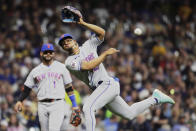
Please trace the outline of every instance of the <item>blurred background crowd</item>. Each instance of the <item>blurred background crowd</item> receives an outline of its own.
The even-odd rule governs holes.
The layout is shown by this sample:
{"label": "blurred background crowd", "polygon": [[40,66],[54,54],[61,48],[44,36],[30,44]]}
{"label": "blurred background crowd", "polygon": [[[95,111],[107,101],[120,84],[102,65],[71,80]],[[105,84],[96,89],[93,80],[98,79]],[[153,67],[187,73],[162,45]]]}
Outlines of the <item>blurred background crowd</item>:
{"label": "blurred background crowd", "polygon": [[[95,0],[72,0],[68,2],[63,0],[34,0],[30,1],[26,0],[0,0],[0,97],[0,131],[39,131],[39,123],[37,115],[37,107],[36,93],[32,91],[28,98],[24,103],[24,112],[17,114],[13,111],[13,107],[23,85],[25,79],[31,69],[40,63],[39,53],[41,45],[48,42],[53,43],[56,48],[56,59],[62,62],[66,59],[67,54],[60,49],[57,44],[60,35],[64,33],[71,33],[80,45],[89,38],[91,33],[87,30],[75,24],[65,24],[61,22],[60,15],[61,8],[65,5],[69,4],[79,9],[83,15],[85,21],[103,27],[106,31],[105,41],[98,49],[99,53],[111,47],[120,49],[120,53],[107,57],[104,63],[110,75],[120,78],[121,91],[121,95],[129,105],[142,100],[151,95],[152,91],[157,88],[168,94],[171,93],[176,102],[176,105],[165,104],[161,106],[156,106],[146,111],[135,119],[131,121],[120,118],[110,112],[105,107],[96,113],[97,126],[95,131],[196,131],[196,2],[193,0]],[[78,97],[81,105],[85,101],[85,97],[89,95],[89,90],[84,84],[73,77],[74,85],[80,95]],[[80,131],[85,130],[84,124],[75,130]]]}

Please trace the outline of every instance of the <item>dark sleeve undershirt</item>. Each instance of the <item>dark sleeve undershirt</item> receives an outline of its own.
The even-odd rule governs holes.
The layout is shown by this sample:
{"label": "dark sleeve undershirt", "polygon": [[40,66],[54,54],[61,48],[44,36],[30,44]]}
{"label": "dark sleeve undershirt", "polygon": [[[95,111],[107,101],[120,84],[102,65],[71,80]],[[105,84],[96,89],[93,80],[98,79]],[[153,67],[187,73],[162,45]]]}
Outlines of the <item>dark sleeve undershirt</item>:
{"label": "dark sleeve undershirt", "polygon": [[28,97],[32,89],[26,86],[24,86],[24,89],[21,93],[18,99],[18,101],[22,101],[21,102]]}

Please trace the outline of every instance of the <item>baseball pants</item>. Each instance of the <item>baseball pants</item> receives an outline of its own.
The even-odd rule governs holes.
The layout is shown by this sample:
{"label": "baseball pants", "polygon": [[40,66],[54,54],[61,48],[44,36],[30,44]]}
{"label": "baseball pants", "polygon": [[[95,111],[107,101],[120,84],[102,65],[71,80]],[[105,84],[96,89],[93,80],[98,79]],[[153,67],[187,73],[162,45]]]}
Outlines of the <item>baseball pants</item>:
{"label": "baseball pants", "polygon": [[64,100],[62,98],[62,100],[51,102],[38,102],[38,112],[39,120],[41,127],[41,131],[60,131],[60,128],[63,122],[65,111],[66,110],[65,105],[66,104]]}
{"label": "baseball pants", "polygon": [[59,131],[74,131],[78,130],[79,131],[78,128],[77,126],[77,128],[70,124],[70,120],[72,112],[71,106],[70,105],[66,103],[64,109],[65,107],[64,119],[60,129],[62,129]]}
{"label": "baseball pants", "polygon": [[152,105],[153,105],[157,102],[153,99],[155,98],[150,97],[140,102],[134,104],[130,106],[121,98],[120,93],[120,87],[119,82],[118,82],[113,79],[112,79],[108,81],[105,81],[96,88],[93,92],[87,99],[83,107],[83,110],[86,122],[86,131],[95,131],[95,127],[96,123],[95,118],[95,111],[105,106],[111,110],[112,112],[130,120],[134,118],[138,115],[144,111]]}

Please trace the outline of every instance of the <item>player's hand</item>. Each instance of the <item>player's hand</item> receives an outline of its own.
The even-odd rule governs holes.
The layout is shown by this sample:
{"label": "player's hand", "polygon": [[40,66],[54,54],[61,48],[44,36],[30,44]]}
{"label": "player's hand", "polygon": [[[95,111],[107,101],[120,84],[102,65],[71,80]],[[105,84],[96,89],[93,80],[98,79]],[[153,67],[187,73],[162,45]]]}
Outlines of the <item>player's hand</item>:
{"label": "player's hand", "polygon": [[83,18],[79,18],[79,21],[76,23],[81,25],[84,24]]}
{"label": "player's hand", "polygon": [[22,110],[22,102],[19,101],[15,104],[14,109],[16,112],[21,112]]}
{"label": "player's hand", "polygon": [[73,107],[71,116],[70,120],[70,124],[71,124],[76,127],[81,124],[81,120],[80,109],[78,108],[74,108]]}
{"label": "player's hand", "polygon": [[70,6],[64,6],[66,7],[62,8],[61,12],[62,20],[64,23],[76,23],[80,24],[82,21],[79,20],[82,19],[82,15],[80,11],[74,7]]}
{"label": "player's hand", "polygon": [[114,48],[111,48],[109,49],[104,52],[106,55],[110,55],[114,54],[118,52],[119,52],[121,51]]}

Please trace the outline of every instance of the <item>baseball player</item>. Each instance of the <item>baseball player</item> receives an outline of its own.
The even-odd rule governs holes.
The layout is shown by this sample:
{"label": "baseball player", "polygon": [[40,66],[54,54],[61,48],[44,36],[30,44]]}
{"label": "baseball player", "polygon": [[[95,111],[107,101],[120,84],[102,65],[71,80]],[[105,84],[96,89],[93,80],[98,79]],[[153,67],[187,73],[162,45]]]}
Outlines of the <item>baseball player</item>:
{"label": "baseball player", "polygon": [[65,91],[68,93],[69,97],[72,102],[73,110],[74,111],[78,112],[80,110],[79,109],[76,103],[74,94],[73,93],[72,80],[68,71],[64,66],[65,65],[55,60],[54,59],[55,54],[54,52],[54,48],[52,44],[48,43],[49,44],[43,44],[41,50],[40,54],[42,61],[42,63],[35,67],[29,74],[24,84],[24,89],[19,97],[17,102],[14,107],[15,111],[22,111],[22,103],[25,98],[29,95],[32,88],[37,88],[38,108],[38,114],[41,127],[41,131],[60,131],[60,128],[63,121],[65,112],[69,112],[69,107],[66,108],[66,104],[64,100],[65,96]]}
{"label": "baseball player", "polygon": [[160,91],[156,89],[153,92],[152,96],[140,102],[134,104],[130,106],[121,98],[120,93],[119,78],[113,78],[108,75],[104,66],[102,63],[108,55],[111,55],[120,51],[113,48],[108,49],[99,56],[98,57],[97,51],[97,47],[103,42],[105,33],[104,29],[92,24],[87,23],[83,21],[82,17],[81,17],[76,23],[85,27],[95,33],[80,47],[79,47],[77,43],[74,39],[72,35],[68,34],[63,34],[60,38],[58,43],[63,49],[69,53],[69,55],[66,60],[65,64],[68,70],[75,76],[82,81],[87,84],[92,91],[92,93],[87,99],[83,106],[83,110],[86,122],[86,131],[95,131],[95,123],[96,125],[95,116],[95,111],[105,106],[113,112],[127,119],[131,120],[151,106],[157,104],[165,103],[169,103],[174,104],[174,100],[165,94]]}

